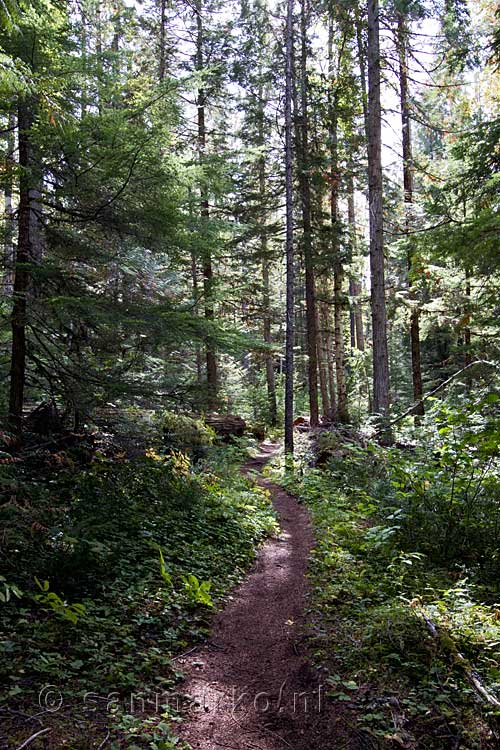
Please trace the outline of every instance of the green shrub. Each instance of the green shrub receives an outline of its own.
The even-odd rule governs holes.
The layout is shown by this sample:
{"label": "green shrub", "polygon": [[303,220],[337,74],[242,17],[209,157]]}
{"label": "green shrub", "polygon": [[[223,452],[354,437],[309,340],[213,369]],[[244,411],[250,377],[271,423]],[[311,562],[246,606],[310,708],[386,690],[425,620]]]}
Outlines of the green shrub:
{"label": "green shrub", "polygon": [[[311,651],[323,673],[332,699],[347,703],[368,746],[383,750],[400,746],[441,750],[459,746],[465,750],[498,747],[498,710],[485,695],[500,699],[500,618],[498,604],[498,581],[492,573],[498,566],[498,436],[497,400],[490,396],[460,405],[437,404],[417,433],[414,446],[386,449],[374,444],[367,447],[334,443],[329,461],[322,470],[310,466],[307,442],[298,440],[297,472],[282,475],[282,480],[311,510],[316,541],[309,569]],[[479,680],[486,693],[474,688],[472,677]]]}
{"label": "green shrub", "polygon": [[394,490],[380,498],[387,522],[397,527],[399,544],[404,548],[422,552],[436,563],[464,570],[481,582],[496,583],[500,574],[500,462],[499,457],[500,425],[496,394],[452,405],[440,401],[427,417],[427,424],[413,452],[404,452],[394,449],[387,453],[385,459],[386,469]]}
{"label": "green shrub", "polygon": [[164,411],[160,416],[159,421],[163,439],[163,443],[167,451],[175,450],[189,453],[195,462],[207,454],[207,448],[213,444],[215,439],[215,432],[200,419],[198,419],[168,411]]}
{"label": "green shrub", "polygon": [[[240,579],[254,558],[256,545],[277,527],[268,494],[240,474],[236,448],[226,454],[214,447],[215,463],[208,459],[194,471],[184,455],[174,451],[165,458],[152,449],[142,458],[133,460],[96,458],[89,466],[48,473],[29,481],[20,463],[17,478],[9,470],[9,481],[16,481],[17,501],[0,508],[3,533],[0,567],[0,705],[5,699],[15,711],[35,706],[40,685],[62,685],[65,702],[80,701],[85,693],[127,696],[130,692],[172,690],[178,675],[171,657],[207,633],[210,611]],[[113,738],[120,737],[121,703],[110,731]],[[110,723],[110,714],[95,713],[95,721]],[[146,733],[147,717],[136,717],[139,723]],[[90,729],[77,730],[91,737]],[[68,744],[75,747],[73,736]]]}

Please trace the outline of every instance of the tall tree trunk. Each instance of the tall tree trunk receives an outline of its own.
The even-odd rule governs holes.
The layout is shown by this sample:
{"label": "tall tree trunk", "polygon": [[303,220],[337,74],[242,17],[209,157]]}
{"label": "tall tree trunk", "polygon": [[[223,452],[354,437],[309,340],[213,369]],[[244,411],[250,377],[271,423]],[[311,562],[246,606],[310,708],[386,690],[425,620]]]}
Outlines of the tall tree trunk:
{"label": "tall tree trunk", "polygon": [[342,423],[347,423],[349,419],[347,404],[347,394],[345,378],[344,344],[343,321],[343,288],[344,272],[342,263],[337,263],[334,274],[334,331],[335,353],[335,363],[337,386],[337,420]]}
{"label": "tall tree trunk", "polygon": [[[364,351],[365,345],[364,338],[362,308],[358,299],[361,293],[361,284],[352,276],[349,281],[350,289],[350,295],[353,301],[352,306],[352,326],[354,330],[351,335],[354,339],[354,346],[360,351]],[[348,220],[350,235],[350,239],[352,256],[355,256],[357,248],[357,234],[354,195],[354,188],[352,174],[349,179],[348,190]]]}
{"label": "tall tree trunk", "polygon": [[[351,301],[349,313],[350,344],[351,352],[351,356],[356,346],[356,337],[355,322],[354,305],[355,303]],[[355,293],[355,284],[353,276],[349,274],[349,295],[352,301]]]}
{"label": "tall tree trunk", "polygon": [[102,115],[103,99],[102,95],[103,89],[103,56],[102,33],[102,25],[101,0],[97,0],[95,8],[95,34],[96,56],[96,86],[98,113]]}
{"label": "tall tree trunk", "polygon": [[27,299],[31,276],[27,267],[31,259],[30,222],[30,179],[29,175],[30,149],[29,131],[31,126],[31,115],[28,104],[20,102],[18,106],[18,138],[20,174],[19,181],[18,237],[15,265],[12,312],[11,316],[12,342],[10,374],[9,417],[9,426],[17,435],[21,435],[24,400],[26,357],[26,333]]}
{"label": "tall tree trunk", "polygon": [[119,91],[121,90],[118,82],[120,81],[122,71],[121,67],[120,44],[122,40],[124,31],[122,21],[122,14],[124,10],[123,0],[114,0],[112,8],[112,15],[111,19],[113,28],[113,35],[111,41],[111,64],[114,76],[116,77],[117,85],[113,90],[111,95],[112,107],[118,107],[121,105]]}
{"label": "tall tree trunk", "polygon": [[360,74],[361,97],[363,113],[363,119],[366,138],[368,142],[368,98],[366,77],[366,67],[365,63],[366,51],[363,41],[362,25],[358,7],[356,4],[355,11],[356,41],[357,43],[358,57],[358,61]]}
{"label": "tall tree trunk", "polygon": [[[263,297],[264,314],[263,327],[263,335],[264,341],[268,346],[272,345],[270,301],[269,259],[266,257],[267,249],[267,237],[263,236],[261,239],[261,250],[263,254],[262,265]],[[272,426],[277,425],[277,404],[273,355],[270,351],[266,351],[265,360],[267,393],[268,397],[269,415],[269,421]]]}
{"label": "tall tree trunk", "polygon": [[292,64],[293,44],[293,0],[287,0],[285,79],[285,157],[286,209],[286,238],[285,242],[286,256],[286,327],[285,362],[285,452],[293,455],[294,445],[293,426],[294,392],[294,238],[293,215],[293,163],[292,118],[293,70]]}
{"label": "tall tree trunk", "polygon": [[[320,413],[326,421],[332,418],[332,411],[329,390],[329,378],[328,373],[329,359],[326,324],[324,319],[327,306],[325,301],[327,294],[325,290],[326,268],[317,265],[321,257],[315,256],[315,298],[316,320],[317,358],[317,368],[321,406]],[[322,234],[324,221],[324,208],[325,192],[327,188],[327,182],[317,181],[315,186],[311,180],[311,217],[312,233]],[[319,135],[314,128],[314,120],[313,127],[310,132],[310,152],[311,162],[315,162],[320,150]],[[319,125],[320,121],[317,117],[315,122]]]}
{"label": "tall tree trunk", "polygon": [[[355,11],[356,40],[357,44],[359,69],[360,69],[360,77],[361,97],[363,113],[363,122],[367,145],[369,140],[368,107],[367,79],[365,62],[366,56],[366,51],[363,39],[363,29],[358,6],[356,6]],[[365,341],[363,313],[361,306],[359,304],[355,315],[357,348],[362,352],[365,348]],[[368,412],[373,413],[373,403],[367,369],[365,364],[365,374],[366,388],[368,399]],[[357,284],[358,295],[361,293],[362,286]],[[356,236],[356,231],[354,225],[354,239]],[[355,215],[353,209],[353,217],[355,223]],[[354,199],[351,207],[354,209]]]}
{"label": "tall tree trunk", "polygon": [[89,19],[83,7],[80,7],[80,16],[79,20],[81,32],[80,35],[80,55],[82,74],[80,97],[80,113],[82,120],[86,114],[89,102],[89,90],[88,86],[90,77],[89,71],[88,60],[89,45],[88,44],[88,31],[87,27],[89,23]]}
{"label": "tall tree trunk", "polygon": [[381,145],[380,52],[379,25],[379,0],[368,0],[368,156],[369,190],[370,255],[373,352],[373,409],[376,414],[387,417],[389,408],[389,376],[385,290],[385,276],[383,222],[383,197]]}
{"label": "tall tree trunk", "polygon": [[[355,9],[356,38],[358,53],[358,60],[360,72],[361,97],[363,113],[363,119],[366,142],[368,145],[370,138],[370,133],[368,111],[368,100],[367,81],[366,66],[365,62],[367,53],[363,38],[363,29],[358,5]],[[358,348],[361,348],[359,342],[362,342],[363,351],[365,344],[365,339],[369,338],[369,324],[367,320],[366,333],[364,336],[363,315],[361,308],[358,321],[360,325],[360,335],[357,339],[358,343]],[[368,400],[368,413],[373,413],[373,401],[368,372],[366,367],[365,372],[366,389]]]}
{"label": "tall tree trunk", "polygon": [[[337,394],[335,372],[336,374],[335,361],[335,348],[331,321],[330,304],[325,302],[323,309],[327,358],[328,385],[330,400],[330,406],[329,419],[333,421],[337,421]],[[330,288],[328,284],[325,287],[325,296],[330,300]]]}
{"label": "tall tree trunk", "polygon": [[[266,173],[264,149],[265,145],[264,122],[264,92],[261,70],[259,78],[258,101],[258,145],[262,151],[259,161],[259,197],[261,209],[260,226],[261,261],[262,265],[263,305],[263,340],[270,347],[272,343],[272,329],[271,320],[269,259],[267,229],[266,224]],[[265,367],[269,414],[269,421],[272,426],[277,425],[277,403],[273,353],[268,350],[265,355]]]}
{"label": "tall tree trunk", "polygon": [[[471,336],[471,330],[470,326],[471,316],[471,289],[470,272],[469,268],[466,268],[465,275],[466,314],[465,319],[464,338],[465,350],[464,365],[467,366],[472,363]],[[472,390],[473,380],[470,369],[466,377],[466,386],[468,391]]]}
{"label": "tall tree trunk", "polygon": [[316,299],[314,265],[312,246],[311,215],[311,195],[309,171],[310,167],[308,110],[307,71],[307,31],[308,15],[307,0],[301,0],[301,14],[300,18],[301,38],[300,87],[301,115],[301,127],[299,177],[303,230],[303,245],[305,276],[306,319],[308,367],[308,383],[310,418],[310,426],[317,426],[319,422],[318,387],[317,330]]}
{"label": "tall tree trunk", "polygon": [[[42,263],[44,251],[42,214],[41,195],[40,189],[41,185],[38,179],[38,186],[30,188],[30,245],[31,261],[39,265]],[[33,153],[34,149],[31,146],[31,159],[32,163],[38,158],[38,154]],[[35,288],[33,293],[37,294],[37,289]]]}
{"label": "tall tree trunk", "polygon": [[322,408],[321,412],[324,418],[330,418],[331,412],[331,407],[328,388],[328,372],[327,368],[328,358],[328,352],[326,348],[326,333],[323,327],[322,318],[322,313],[321,302],[317,306],[317,333],[318,355],[318,371]]}
{"label": "tall tree trunk", "polygon": [[[193,247],[191,250],[191,279],[194,303],[193,310],[195,315],[199,315],[199,295],[198,272],[198,265],[196,253]],[[197,384],[201,392],[203,384],[202,359],[202,355],[199,343],[196,341],[195,348],[195,361],[197,377]],[[190,229],[193,224],[193,203],[191,191],[189,188],[189,215],[190,221],[189,223]]]}
{"label": "tall tree trunk", "polygon": [[[196,255],[193,250],[191,253],[191,276],[193,292],[193,297],[195,301],[195,310],[197,314],[199,292],[198,285],[198,273]],[[196,344],[195,355],[197,378],[197,384],[201,387],[203,383],[202,366],[202,361],[200,348],[199,344]]]}
{"label": "tall tree trunk", "polygon": [[3,185],[4,193],[5,226],[2,288],[3,294],[10,297],[13,291],[14,245],[13,241],[14,237],[15,225],[13,199],[13,185],[14,163],[15,139],[14,131],[15,127],[15,114],[11,113],[8,120],[9,133],[7,133],[6,164],[6,172]]}
{"label": "tall tree trunk", "polygon": [[329,95],[329,128],[330,150],[330,211],[332,254],[334,269],[334,329],[335,363],[337,387],[337,420],[343,423],[348,422],[347,395],[345,380],[344,345],[343,332],[343,298],[342,291],[344,276],[343,262],[341,256],[338,215],[338,203],[340,179],[339,170],[338,147],[338,85],[334,78],[333,51],[333,17],[329,18],[329,36],[328,45],[330,88]]}
{"label": "tall tree trunk", "polygon": [[[356,301],[354,313],[355,317],[356,347],[360,351],[365,351],[365,341],[363,321],[363,313],[360,301]],[[358,298],[361,296],[362,286],[359,281],[354,280],[353,287],[353,292],[354,298]]]}
{"label": "tall tree trunk", "polygon": [[[211,252],[209,247],[205,247],[203,258],[203,267],[204,309],[206,321],[214,321],[214,304],[213,299],[214,283]],[[206,351],[207,397],[207,406],[209,410],[215,409],[217,404],[217,366],[215,354],[212,348],[208,343]],[[197,98],[198,147],[199,159],[203,170],[203,162],[206,150],[206,132],[205,113],[206,99],[205,90],[200,87]],[[196,0],[197,37],[195,66],[198,73],[202,73],[204,64],[203,55],[203,33],[202,10],[202,0]],[[202,224],[209,221],[209,212],[208,189],[205,177],[202,173],[200,185],[200,209]]]}
{"label": "tall tree trunk", "polygon": [[[403,179],[405,211],[405,233],[408,239],[412,220],[411,213],[413,201],[413,164],[411,130],[408,89],[407,54],[406,42],[407,34],[404,16],[399,12],[398,18],[399,78],[402,127]],[[420,345],[420,313],[415,296],[411,291],[413,264],[413,253],[408,247],[408,284],[410,291],[411,312],[410,317],[410,336],[413,390],[413,399],[416,404],[414,411],[415,424],[420,424],[420,418],[424,413]]]}
{"label": "tall tree trunk", "polygon": [[165,47],[166,43],[166,4],[167,0],[160,0],[160,38],[159,45],[160,43],[159,55],[159,81],[163,82],[166,71],[166,51]]}

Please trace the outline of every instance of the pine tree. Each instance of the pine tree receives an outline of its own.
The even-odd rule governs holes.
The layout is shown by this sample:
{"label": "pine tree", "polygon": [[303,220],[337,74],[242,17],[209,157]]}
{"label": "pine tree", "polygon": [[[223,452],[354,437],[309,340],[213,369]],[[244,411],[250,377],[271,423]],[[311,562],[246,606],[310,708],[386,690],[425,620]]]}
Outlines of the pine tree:
{"label": "pine tree", "polygon": [[285,38],[285,90],[284,94],[285,120],[285,169],[286,191],[286,238],[285,242],[286,264],[286,332],[285,355],[285,451],[289,454],[293,454],[294,448],[293,428],[294,392],[294,222],[293,210],[294,206],[293,191],[293,131],[292,112],[293,76],[293,0],[287,0],[287,7]]}
{"label": "pine tree", "polygon": [[373,339],[373,409],[376,414],[386,418],[389,408],[389,374],[387,336],[387,322],[385,292],[385,272],[383,222],[383,199],[381,145],[380,40],[379,23],[379,0],[368,0],[368,44],[367,48],[368,68],[368,158],[369,194],[370,252],[372,321]]}
{"label": "pine tree", "polygon": [[317,426],[319,421],[318,388],[318,350],[316,296],[311,215],[311,205],[309,135],[308,73],[307,68],[308,51],[307,30],[310,11],[306,0],[301,0],[300,15],[300,124],[296,144],[301,148],[297,158],[299,174],[300,198],[302,217],[302,244],[304,260],[305,280],[308,378],[309,405],[311,426]]}
{"label": "pine tree", "polygon": [[[401,110],[402,134],[403,183],[405,210],[405,221],[404,232],[408,238],[413,220],[411,214],[413,203],[413,169],[412,136],[408,86],[407,35],[405,19],[402,13],[397,13],[397,37],[399,57],[399,87]],[[420,313],[415,299],[413,299],[410,317],[410,331],[413,395],[413,399],[416,404],[414,412],[416,421],[418,424],[418,417],[424,415],[424,406],[422,400],[423,393],[420,346]],[[414,259],[410,249],[408,255],[408,282],[411,290]]]}

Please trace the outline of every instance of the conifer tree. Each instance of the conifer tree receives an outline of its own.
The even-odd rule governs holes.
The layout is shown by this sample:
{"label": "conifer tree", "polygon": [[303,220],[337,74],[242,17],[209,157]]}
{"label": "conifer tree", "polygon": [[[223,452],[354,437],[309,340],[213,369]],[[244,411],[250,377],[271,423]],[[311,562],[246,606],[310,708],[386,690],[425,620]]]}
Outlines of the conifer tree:
{"label": "conifer tree", "polygon": [[385,291],[385,272],[383,218],[383,199],[381,143],[381,96],[380,83],[381,73],[379,0],[368,0],[367,9],[368,37],[367,54],[368,66],[368,118],[367,122],[368,150],[369,208],[370,240],[371,303],[373,346],[373,409],[376,414],[386,418],[389,408],[389,372],[387,338],[387,321]]}
{"label": "conifer tree", "polygon": [[293,19],[294,5],[293,0],[287,0],[286,11],[285,44],[285,90],[284,94],[285,146],[285,177],[286,227],[285,249],[286,259],[286,331],[285,354],[285,451],[289,454],[293,454],[294,448],[293,429],[294,411],[294,264],[293,167],[293,134],[292,111],[293,81]]}

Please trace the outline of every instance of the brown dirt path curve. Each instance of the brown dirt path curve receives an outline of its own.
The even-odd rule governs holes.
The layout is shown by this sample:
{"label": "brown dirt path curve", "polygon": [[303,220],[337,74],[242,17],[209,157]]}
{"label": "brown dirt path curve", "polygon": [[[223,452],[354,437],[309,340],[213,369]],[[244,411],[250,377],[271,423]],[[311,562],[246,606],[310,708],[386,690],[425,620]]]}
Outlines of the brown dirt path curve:
{"label": "brown dirt path curve", "polygon": [[[306,509],[287,493],[262,477],[256,477],[256,481],[271,492],[282,530],[279,537],[268,540],[260,550],[253,568],[249,575],[233,593],[224,609],[215,617],[212,638],[179,663],[187,676],[182,690],[191,698],[187,719],[180,729],[180,736],[196,750],[251,750],[330,750],[355,749],[356,743],[350,741],[341,713],[328,700],[318,675],[309,665],[303,642],[302,630],[305,604],[307,560],[313,544],[313,534]],[[263,443],[259,456],[246,464],[244,471],[259,471],[279,446]]]}

